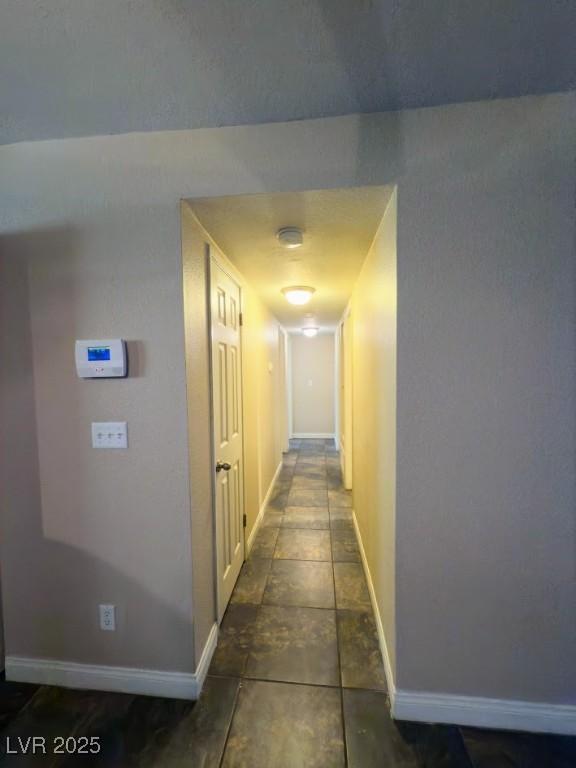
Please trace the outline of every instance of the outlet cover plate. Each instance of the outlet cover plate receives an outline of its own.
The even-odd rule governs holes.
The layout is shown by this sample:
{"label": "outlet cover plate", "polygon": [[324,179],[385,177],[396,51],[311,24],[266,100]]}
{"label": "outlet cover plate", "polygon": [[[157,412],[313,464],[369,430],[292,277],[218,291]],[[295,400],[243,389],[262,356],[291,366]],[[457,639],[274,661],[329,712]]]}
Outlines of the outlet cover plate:
{"label": "outlet cover plate", "polygon": [[104,631],[116,631],[116,623],[115,606],[112,604],[99,604],[99,619],[100,629]]}

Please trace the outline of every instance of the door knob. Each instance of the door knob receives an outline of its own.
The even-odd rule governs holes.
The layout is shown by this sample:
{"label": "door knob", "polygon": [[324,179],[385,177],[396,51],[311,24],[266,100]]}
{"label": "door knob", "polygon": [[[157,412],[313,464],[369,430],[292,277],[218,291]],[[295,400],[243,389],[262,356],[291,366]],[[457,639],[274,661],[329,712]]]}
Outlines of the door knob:
{"label": "door knob", "polygon": [[227,462],[222,462],[218,461],[216,465],[216,472],[220,472],[222,470],[229,471],[231,468],[231,464]]}

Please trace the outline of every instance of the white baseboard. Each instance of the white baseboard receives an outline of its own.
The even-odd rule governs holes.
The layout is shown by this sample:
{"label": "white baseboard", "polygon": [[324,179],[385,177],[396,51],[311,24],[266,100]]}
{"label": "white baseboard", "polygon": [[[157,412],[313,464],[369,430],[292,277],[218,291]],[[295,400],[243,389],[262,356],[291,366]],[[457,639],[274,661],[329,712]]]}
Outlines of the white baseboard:
{"label": "white baseboard", "polygon": [[300,432],[291,434],[291,438],[298,439],[335,439],[334,433],[305,433]]}
{"label": "white baseboard", "polygon": [[270,498],[279,475],[282,468],[282,459],[277,467],[259,511],[257,518],[246,542],[246,546],[245,557],[248,557],[253,545],[256,536],[264,515]]}
{"label": "white baseboard", "polygon": [[394,707],[394,698],[396,694],[396,689],[393,672],[382,621],[374,587],[361,535],[354,509],[352,513],[356,537],[358,542],[363,567],[371,600],[383,662],[392,712]]}
{"label": "white baseboard", "polygon": [[373,584],[356,516],[353,511],[353,520],[374,613],[387,681],[392,715],[395,719],[431,723],[440,723],[510,730],[572,735],[576,735],[576,705],[563,705],[443,694],[398,689],[395,684],[384,632]]}
{"label": "white baseboard", "polygon": [[199,698],[201,692],[206,678],[211,661],[217,646],[219,629],[218,623],[215,621],[211,628],[194,675],[196,684],[196,695],[192,698],[196,699]]}
{"label": "white baseboard", "polygon": [[11,681],[31,683],[81,689],[106,691],[192,700],[199,698],[212,656],[216,647],[218,635],[218,627],[215,622],[211,630],[196,671],[191,673],[86,664],[48,659],[32,658],[13,656],[6,656],[6,679]]}
{"label": "white baseboard", "polygon": [[518,731],[526,731],[570,735],[576,735],[576,706],[476,697],[396,690],[392,712],[393,717],[400,720],[440,723]]}

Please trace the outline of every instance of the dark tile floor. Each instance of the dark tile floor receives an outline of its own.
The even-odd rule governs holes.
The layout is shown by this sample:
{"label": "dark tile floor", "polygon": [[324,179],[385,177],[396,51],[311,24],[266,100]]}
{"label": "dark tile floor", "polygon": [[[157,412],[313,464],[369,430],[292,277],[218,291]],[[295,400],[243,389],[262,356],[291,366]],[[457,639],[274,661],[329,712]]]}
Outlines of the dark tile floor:
{"label": "dark tile floor", "polygon": [[[197,703],[151,698],[0,683],[0,765],[19,767],[84,765],[120,768],[329,768],[337,766],[360,768],[576,768],[576,739],[411,723],[394,723],[389,714],[385,678],[369,596],[353,527],[350,494],[342,488],[338,457],[329,441],[293,441],[249,558],[245,563],[222,624],[218,645],[201,698]],[[103,749],[97,756],[5,755],[6,736],[98,735]]]}

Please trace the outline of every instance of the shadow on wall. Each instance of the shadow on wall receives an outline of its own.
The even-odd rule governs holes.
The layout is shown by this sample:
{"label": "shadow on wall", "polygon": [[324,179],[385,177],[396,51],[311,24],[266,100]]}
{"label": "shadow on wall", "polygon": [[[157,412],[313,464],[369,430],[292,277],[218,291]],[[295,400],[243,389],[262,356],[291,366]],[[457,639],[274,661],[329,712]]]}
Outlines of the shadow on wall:
{"label": "shadow on wall", "polygon": [[[39,339],[32,335],[30,265],[45,258],[45,269],[62,270],[62,290],[75,273],[69,269],[80,246],[77,232],[63,227],[0,237],[0,450],[0,555],[6,655],[109,665],[154,668],[153,649],[163,649],[163,669],[172,669],[175,649],[180,649],[180,658],[190,658],[189,668],[177,671],[193,672],[194,664],[191,618],[178,613],[129,575],[97,555],[65,541],[68,533],[93,529],[99,522],[90,518],[92,511],[84,508],[82,496],[82,462],[73,456],[68,470],[76,474],[73,490],[67,486],[66,477],[42,477],[39,455],[37,412],[38,398],[46,403],[65,397],[69,416],[51,447],[54,452],[66,454],[66,430],[76,428],[75,399],[55,386],[39,393],[34,376],[43,358],[38,349]],[[63,500],[72,491],[76,496],[60,519],[46,520],[42,504],[45,483],[56,484]],[[63,344],[70,359],[71,372],[75,376],[72,346],[67,334],[74,331],[74,302],[68,302],[57,317],[62,337],[49,339],[56,353]],[[98,603],[117,604],[117,632],[102,632],[98,625]],[[133,376],[143,376],[145,357],[139,343],[131,344]],[[118,523],[117,531],[108,531],[109,539],[126,529],[124,499],[120,497],[113,513]],[[58,518],[58,511],[51,510],[52,518]],[[133,536],[146,535],[135,529]],[[50,297],[51,308],[56,298]]]}
{"label": "shadow on wall", "polygon": [[[379,71],[378,80],[386,82],[389,110],[400,110],[402,106],[396,75],[387,52],[392,43],[386,38],[392,28],[390,10],[386,5],[378,6],[371,0],[358,3],[335,3],[331,0],[317,0],[327,28],[332,37],[335,49],[339,52],[342,67],[347,77],[348,87],[353,93],[358,126],[357,143],[356,172],[359,184],[376,185],[397,183],[404,165],[402,130],[402,113],[398,111],[387,111],[385,121],[375,122],[370,115],[371,92],[378,87],[370,76],[358,77],[357,34],[350,34],[350,30],[358,28],[358,14],[367,13],[370,19],[369,27],[364,30],[368,37],[367,43],[374,49],[378,49]],[[375,25],[372,16],[374,12],[378,14],[380,23]],[[379,150],[376,156],[375,147]]]}
{"label": "shadow on wall", "polygon": [[[383,17],[386,9],[376,9],[382,16],[378,25],[373,23],[373,0],[364,0],[364,11],[360,4],[337,2],[330,0],[315,0],[324,19],[326,36],[332,38],[333,48],[339,52],[341,68],[345,76],[350,94],[350,109],[344,113],[350,117],[350,132],[355,138],[357,149],[353,163],[348,155],[349,143],[346,136],[346,156],[336,169],[325,151],[326,142],[330,142],[330,123],[326,127],[326,134],[320,138],[318,133],[310,129],[305,119],[287,124],[286,130],[293,136],[295,131],[301,131],[300,145],[311,151],[316,161],[310,177],[298,162],[287,163],[280,181],[275,163],[264,163],[261,145],[246,142],[240,137],[236,152],[232,152],[223,134],[214,133],[213,141],[218,144],[218,155],[233,168],[240,168],[253,183],[248,190],[247,184],[229,189],[223,194],[219,178],[205,174],[202,194],[187,194],[186,198],[253,193],[270,193],[296,190],[331,189],[373,185],[398,184],[405,169],[404,117],[402,111],[390,111],[382,114],[379,120],[374,120],[374,114],[360,111],[366,108],[366,95],[374,85],[373,79],[358,77],[358,57],[354,50],[355,35],[350,35],[350,30],[367,29],[365,24],[358,24],[358,14],[365,12],[370,20],[370,46],[377,47],[380,66],[380,80],[386,80],[391,105],[400,110],[400,101],[396,75],[388,61],[387,50],[391,47],[386,35],[390,25]],[[225,72],[219,72],[226,92],[230,93]],[[245,120],[246,124],[262,122],[251,113]],[[283,128],[278,128],[281,142]],[[335,140],[342,141],[341,133]],[[324,114],[331,116],[329,108]],[[278,151],[283,152],[280,143]]]}

